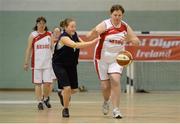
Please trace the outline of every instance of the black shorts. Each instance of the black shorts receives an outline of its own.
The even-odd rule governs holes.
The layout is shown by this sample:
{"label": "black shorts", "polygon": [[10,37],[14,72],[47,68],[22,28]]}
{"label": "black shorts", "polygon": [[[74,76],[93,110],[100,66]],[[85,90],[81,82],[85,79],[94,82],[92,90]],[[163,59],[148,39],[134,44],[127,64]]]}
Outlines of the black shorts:
{"label": "black shorts", "polygon": [[78,83],[77,70],[77,66],[75,65],[70,65],[70,66],[59,64],[54,64],[53,62],[52,66],[53,64],[53,69],[58,81],[58,87],[59,89],[63,89],[63,87],[68,86],[72,87],[70,88],[73,89],[77,89],[78,87]]}

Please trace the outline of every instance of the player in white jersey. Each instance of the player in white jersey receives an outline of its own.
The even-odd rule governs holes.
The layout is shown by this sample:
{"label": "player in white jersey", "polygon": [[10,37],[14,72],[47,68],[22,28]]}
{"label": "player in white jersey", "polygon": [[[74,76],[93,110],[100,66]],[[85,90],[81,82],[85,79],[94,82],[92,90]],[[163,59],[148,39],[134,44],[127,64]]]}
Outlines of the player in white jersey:
{"label": "player in white jersey", "polygon": [[34,30],[30,35],[28,41],[28,45],[26,49],[26,53],[24,63],[24,69],[27,71],[29,67],[29,61],[31,56],[32,77],[32,81],[35,85],[35,92],[38,102],[38,108],[39,110],[43,110],[44,109],[43,104],[44,104],[49,108],[51,108],[51,104],[49,102],[50,98],[49,96],[51,92],[52,88],[52,60],[51,62],[52,56],[52,52],[51,47],[52,49],[51,33],[46,30],[48,30],[46,26],[46,19],[43,17],[38,17],[36,21],[36,27],[35,25]]}
{"label": "player in white jersey", "polygon": [[120,95],[121,90],[120,85],[120,80],[123,67],[122,67],[116,63],[115,59],[119,52],[124,50],[125,49],[125,45],[127,42],[131,42],[132,44],[137,45],[139,44],[139,40],[129,25],[123,21],[122,20],[124,12],[124,8],[120,5],[113,5],[110,10],[111,16],[111,18],[103,21],[94,28],[87,34],[87,38],[92,39],[96,38],[96,37],[100,36],[101,38],[95,49],[94,61],[97,73],[98,73],[99,78],[101,81],[101,87],[104,99],[103,107],[103,111],[104,115],[107,115],[109,111],[109,103],[111,99],[113,107],[113,111],[112,113],[114,118],[122,118],[122,116],[119,109]]}

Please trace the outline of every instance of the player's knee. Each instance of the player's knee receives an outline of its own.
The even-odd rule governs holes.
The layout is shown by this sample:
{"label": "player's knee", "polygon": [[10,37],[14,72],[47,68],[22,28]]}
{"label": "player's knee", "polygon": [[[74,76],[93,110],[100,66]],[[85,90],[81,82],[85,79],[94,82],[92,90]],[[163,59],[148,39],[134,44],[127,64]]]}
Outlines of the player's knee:
{"label": "player's knee", "polygon": [[71,87],[69,86],[65,86],[67,87],[63,87],[64,92],[69,93],[71,93]]}
{"label": "player's knee", "polygon": [[106,84],[101,84],[101,89],[105,90],[109,90],[110,88],[110,86]]}
{"label": "player's knee", "polygon": [[53,84],[49,83],[45,83],[43,84],[47,87],[49,87]]}
{"label": "player's knee", "polygon": [[114,87],[119,87],[120,85],[120,81],[118,80],[113,80],[111,81],[111,85],[112,89]]}
{"label": "player's knee", "polygon": [[42,86],[42,84],[40,82],[39,84],[35,84],[35,88],[36,86],[37,88]]}

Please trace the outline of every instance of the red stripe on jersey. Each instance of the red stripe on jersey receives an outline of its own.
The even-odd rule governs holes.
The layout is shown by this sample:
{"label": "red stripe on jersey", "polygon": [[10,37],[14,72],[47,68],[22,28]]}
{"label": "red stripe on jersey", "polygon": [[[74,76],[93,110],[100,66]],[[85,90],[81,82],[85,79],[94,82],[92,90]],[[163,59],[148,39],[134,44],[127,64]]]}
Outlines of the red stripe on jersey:
{"label": "red stripe on jersey", "polygon": [[39,34],[35,37],[34,38],[32,44],[33,47],[35,43],[36,42],[45,37],[46,36],[50,36],[51,38],[51,33],[50,32],[46,32],[43,34]]}
{"label": "red stripe on jersey", "polygon": [[93,61],[95,61],[95,65],[96,71],[98,75],[99,80],[100,78],[98,66],[98,63],[96,59]]}
{"label": "red stripe on jersey", "polygon": [[32,69],[32,82],[33,84],[35,80],[34,79],[34,69]]}
{"label": "red stripe on jersey", "polygon": [[123,23],[121,23],[121,27],[119,28],[115,28],[114,26],[110,28],[104,32],[106,36],[107,35],[115,34],[125,31],[127,32],[127,26]]}
{"label": "red stripe on jersey", "polygon": [[51,33],[50,32],[46,32],[43,34],[38,34],[37,36],[33,38],[32,45],[32,54],[31,63],[31,67],[34,68],[35,62],[35,51],[34,44],[41,39],[47,36],[50,36],[51,38]]}
{"label": "red stripe on jersey", "polygon": [[106,37],[107,36],[113,34],[115,34],[125,31],[127,32],[127,28],[126,23],[125,25],[122,21],[121,26],[120,28],[116,28],[113,26],[105,31],[105,32],[100,35],[101,38],[99,43],[96,49],[95,57],[96,59],[100,59],[101,57],[101,53],[104,41]]}
{"label": "red stripe on jersey", "polygon": [[100,59],[101,58],[101,54],[102,48],[106,35],[104,35],[104,33],[100,35],[101,38],[98,45],[96,49],[95,57],[96,59]]}
{"label": "red stripe on jersey", "polygon": [[33,44],[32,48],[32,52],[31,63],[31,67],[34,68],[35,62],[35,48]]}

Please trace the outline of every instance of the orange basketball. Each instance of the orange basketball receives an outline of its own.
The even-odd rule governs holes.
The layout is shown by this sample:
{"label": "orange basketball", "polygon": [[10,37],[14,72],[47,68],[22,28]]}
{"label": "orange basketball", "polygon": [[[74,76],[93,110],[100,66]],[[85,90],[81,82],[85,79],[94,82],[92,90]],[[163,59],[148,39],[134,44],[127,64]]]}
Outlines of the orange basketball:
{"label": "orange basketball", "polygon": [[127,66],[131,63],[133,59],[132,54],[128,51],[124,51],[120,52],[116,58],[117,63],[122,66]]}

